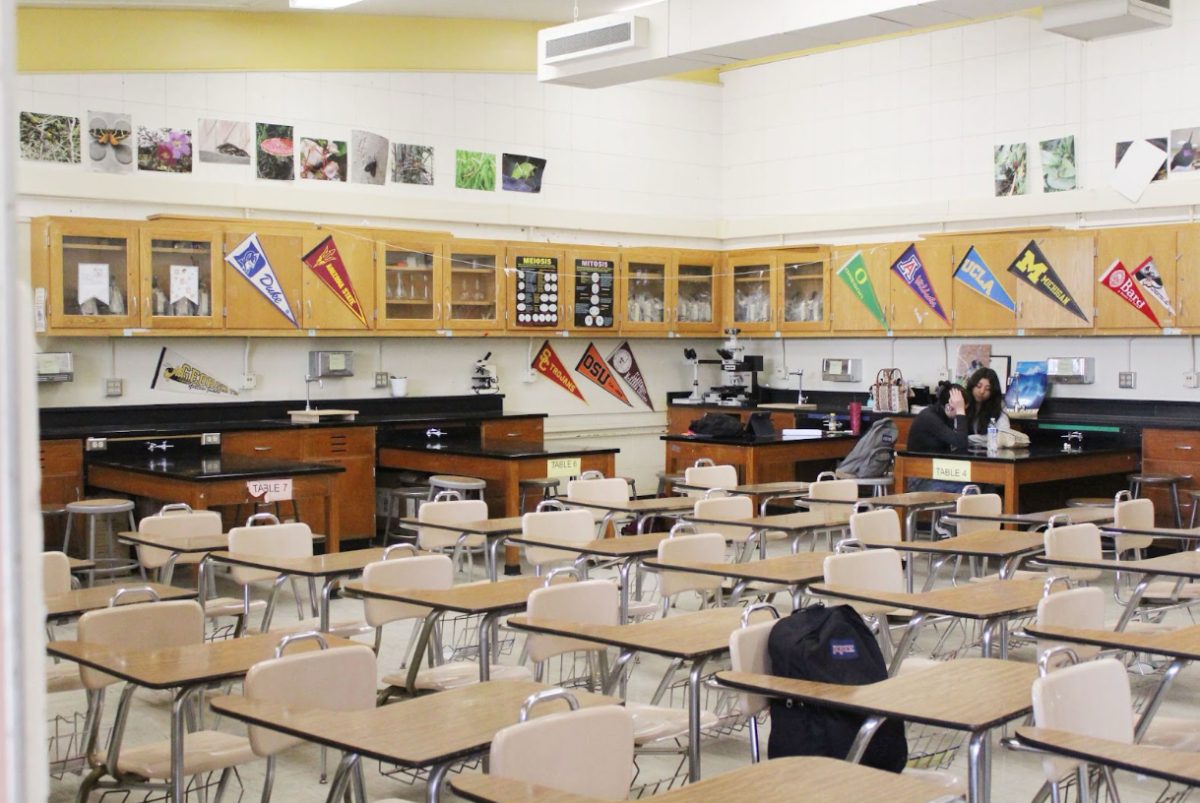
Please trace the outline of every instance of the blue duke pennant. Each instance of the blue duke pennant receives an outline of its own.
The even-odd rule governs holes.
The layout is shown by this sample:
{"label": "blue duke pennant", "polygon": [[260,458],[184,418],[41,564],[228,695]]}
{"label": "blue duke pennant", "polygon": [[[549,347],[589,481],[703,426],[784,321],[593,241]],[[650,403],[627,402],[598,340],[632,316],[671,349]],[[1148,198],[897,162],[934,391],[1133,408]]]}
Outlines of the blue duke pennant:
{"label": "blue duke pennant", "polygon": [[897,260],[892,264],[891,268],[913,291],[921,299],[945,322],[949,322],[916,249],[914,244],[909,246]]}
{"label": "blue duke pennant", "polygon": [[295,326],[299,326],[281,285],[259,241],[256,233],[252,233],[225,257],[225,261],[256,288]]}
{"label": "blue duke pennant", "polygon": [[971,246],[955,270],[954,278],[979,294],[1015,314],[1016,310],[1015,302],[973,246]]}

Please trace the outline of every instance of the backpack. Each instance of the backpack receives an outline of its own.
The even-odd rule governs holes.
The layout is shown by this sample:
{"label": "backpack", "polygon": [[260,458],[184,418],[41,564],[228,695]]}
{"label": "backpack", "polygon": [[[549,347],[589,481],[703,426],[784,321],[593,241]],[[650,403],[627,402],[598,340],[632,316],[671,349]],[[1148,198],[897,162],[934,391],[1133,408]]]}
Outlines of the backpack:
{"label": "backpack", "polygon": [[[878,643],[860,615],[849,605],[832,606],[814,605],[796,611],[775,624],[768,636],[768,649],[773,675],[847,685],[860,685],[885,680],[888,674]],[[811,754],[844,760],[865,718],[860,714],[807,704],[797,700],[772,699],[770,703],[771,728],[768,745],[768,758]],[[862,759],[864,765],[894,772],[902,771],[907,761],[907,744],[902,720],[889,719],[885,721],[873,737]]]}
{"label": "backpack", "polygon": [[735,437],[743,434],[744,428],[739,418],[727,414],[717,413],[705,413],[702,417],[691,422],[688,429],[692,434],[697,435],[716,437]]}
{"label": "backpack", "polygon": [[838,464],[836,473],[840,476],[864,478],[881,477],[887,474],[893,460],[893,450],[898,440],[898,430],[896,424],[889,417],[874,422],[868,430],[842,461]]}

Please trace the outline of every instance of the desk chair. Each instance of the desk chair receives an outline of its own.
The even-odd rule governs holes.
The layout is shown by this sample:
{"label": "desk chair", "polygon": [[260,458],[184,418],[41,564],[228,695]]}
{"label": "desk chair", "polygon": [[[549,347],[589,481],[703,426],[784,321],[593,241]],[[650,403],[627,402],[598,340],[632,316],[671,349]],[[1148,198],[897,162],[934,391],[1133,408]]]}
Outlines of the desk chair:
{"label": "desk chair", "polygon": [[[822,472],[816,481],[809,486],[809,498],[815,500],[833,500],[852,503],[858,499],[858,485],[855,479],[835,479],[833,472]],[[826,536],[831,550],[837,534],[846,533],[846,526],[834,526],[820,531],[814,531],[809,551],[815,550],[817,540],[821,533]],[[842,512],[845,508],[844,504],[821,505],[809,502],[805,503],[810,511],[833,510]]]}
{"label": "desk chair", "polygon": [[849,527],[850,537],[864,545],[875,546],[895,544],[901,541],[901,528],[899,516],[895,509],[886,508],[864,512],[854,513],[849,518]]}
{"label": "desk chair", "polygon": [[[779,618],[779,612],[772,606],[762,602],[747,606],[742,615],[740,628],[731,633],[729,642],[731,670],[737,672],[771,674],[771,663],[767,644],[770,632]],[[751,757],[752,764],[760,761],[760,743],[758,731],[758,716],[769,707],[769,697],[740,692],[735,694],[732,713],[739,718],[744,718],[748,722]],[[750,617],[758,610],[771,613],[771,619],[750,625]]]}
{"label": "desk chair", "polygon": [[[464,563],[468,561],[470,551],[482,553],[486,546],[486,536],[462,534],[443,528],[418,526],[416,543],[418,548],[425,551],[449,553],[454,565],[461,571]],[[486,520],[488,516],[487,503],[481,500],[464,500],[460,498],[448,498],[440,493],[434,501],[422,504],[418,511],[418,521],[432,524],[448,524]],[[474,562],[469,560],[468,580],[473,577]]]}
{"label": "desk chair", "polygon": [[[698,534],[674,536],[659,543],[657,551],[658,560],[666,562],[691,562],[720,563],[725,561],[725,537],[719,533],[708,532]],[[661,571],[660,578],[661,609],[663,617],[667,616],[673,600],[681,593],[692,591],[701,597],[701,610],[711,601],[718,608],[721,604],[722,578],[718,576],[676,571]]]}
{"label": "desk chair", "polygon": [[[617,476],[613,479],[619,479],[625,482],[628,486],[630,498],[636,499],[638,496],[636,489],[636,480],[631,476]],[[602,471],[594,469],[590,469],[581,472],[578,479],[583,480],[593,480],[606,478]]]}
{"label": "desk chair", "polygon": [[[520,710],[518,723],[499,730],[491,739],[489,774],[552,788],[565,793],[610,800],[626,800],[633,772],[634,734],[633,716],[621,706],[600,706],[580,710],[573,695],[562,689],[549,689],[530,696]],[[565,699],[572,710],[529,719],[529,714],[538,704],[556,699]]]}
{"label": "desk chair", "polygon": [[[756,514],[751,496],[727,496],[707,497],[696,501],[693,508],[693,515],[698,519],[727,520],[732,521],[753,519]],[[750,559],[755,542],[751,537],[754,529],[748,526],[724,525],[707,523],[703,525],[706,531],[719,533],[731,541],[734,546],[734,559],[740,563]],[[786,536],[781,532],[775,531],[756,536],[779,541]]]}
{"label": "desk chair", "polygon": [[[1155,529],[1155,513],[1153,501],[1147,498],[1131,499],[1128,491],[1122,491],[1117,494],[1114,510],[1114,527],[1122,529]],[[1160,580],[1151,582],[1143,594],[1143,602],[1154,605],[1166,605],[1182,601],[1188,603],[1200,600],[1200,583],[1179,583],[1174,580]],[[1114,537],[1118,560],[1125,553],[1132,550],[1136,559],[1153,543],[1154,537],[1118,535]],[[1120,595],[1121,584],[1114,584],[1114,594],[1119,602],[1124,603]]]}
{"label": "desk chair", "polygon": [[[120,679],[81,665],[79,669],[81,681],[88,694],[86,752],[91,770],[82,780],[76,800],[85,803],[94,789],[162,789],[170,779],[171,747],[169,738],[129,749],[122,742],[135,686],[127,683],[121,693],[107,749],[100,753],[99,735],[104,703],[104,690]],[[78,621],[77,639],[82,642],[133,648],[157,649],[201,644],[203,640],[204,614],[197,601],[181,601],[137,603],[87,612]],[[222,770],[215,798],[219,802],[227,788],[234,766],[247,763],[255,758],[247,738],[213,730],[202,730],[186,734],[184,748],[184,775],[190,776]]]}
{"label": "desk chair", "polygon": [[[587,543],[595,538],[594,519],[587,509],[566,510],[552,501],[539,505],[537,512],[524,514],[522,518],[522,535],[537,537],[552,537],[557,541],[575,544]],[[574,551],[527,545],[524,549],[525,558],[533,567],[536,576],[541,576],[546,567],[556,564],[572,564],[580,555]],[[559,509],[552,509],[556,504]]]}
{"label": "desk chair", "polygon": [[[627,502],[630,498],[630,490],[627,482],[619,478],[608,478],[584,479],[570,480],[567,485],[566,500],[568,504],[573,501],[594,502],[607,504]],[[592,514],[596,527],[596,537],[603,537],[609,523],[616,518],[614,512],[596,508],[585,508]]]}
{"label": "desk chair", "polygon": [[[68,593],[77,583],[70,570],[70,561],[65,553],[56,551],[42,552],[43,597],[48,598]],[[82,689],[82,685],[77,666],[71,663],[63,663],[57,660],[46,669],[46,689],[49,694]],[[49,641],[55,640],[53,624],[48,622],[46,626],[46,634]]]}
{"label": "desk chair", "polygon": [[[374,654],[368,647],[359,645],[329,650],[320,633],[309,632],[284,636],[275,650],[275,657],[254,665],[244,679],[245,698],[334,712],[368,710],[376,706],[376,663]],[[265,803],[270,800],[275,774],[277,753],[304,741],[280,732],[251,725],[247,728],[249,743],[254,755],[268,759],[261,801]],[[304,640],[316,640],[321,650],[284,656],[288,644]],[[362,779],[360,763],[355,779],[361,795]]]}
{"label": "desk chair", "polygon": [[[736,466],[725,464],[721,465],[691,466],[684,470],[684,485],[705,489],[728,489],[739,485]],[[703,490],[689,489],[686,493],[690,496],[707,496]]]}
{"label": "desk chair", "polygon": [[[1101,538],[1099,530],[1094,524],[1088,523],[1060,526],[1054,526],[1053,521],[1044,533],[1045,554],[1047,558],[1056,558],[1098,560],[1102,558]],[[1098,580],[1102,573],[1097,569],[1076,568],[1056,566],[1053,572],[1058,576],[1063,576],[1075,583],[1089,583]]]}

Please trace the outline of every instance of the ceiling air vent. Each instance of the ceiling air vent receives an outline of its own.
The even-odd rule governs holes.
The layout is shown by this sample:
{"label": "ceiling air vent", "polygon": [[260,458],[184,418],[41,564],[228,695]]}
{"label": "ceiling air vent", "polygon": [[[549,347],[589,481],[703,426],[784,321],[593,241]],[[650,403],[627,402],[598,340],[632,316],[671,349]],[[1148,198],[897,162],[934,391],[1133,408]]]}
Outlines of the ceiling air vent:
{"label": "ceiling air vent", "polygon": [[1042,19],[1043,29],[1081,40],[1089,40],[1171,26],[1172,22],[1171,0],[1086,0],[1079,2],[1044,7]]}
{"label": "ceiling air vent", "polygon": [[611,14],[545,30],[539,33],[542,64],[553,64],[645,46],[648,32],[648,19],[630,14]]}

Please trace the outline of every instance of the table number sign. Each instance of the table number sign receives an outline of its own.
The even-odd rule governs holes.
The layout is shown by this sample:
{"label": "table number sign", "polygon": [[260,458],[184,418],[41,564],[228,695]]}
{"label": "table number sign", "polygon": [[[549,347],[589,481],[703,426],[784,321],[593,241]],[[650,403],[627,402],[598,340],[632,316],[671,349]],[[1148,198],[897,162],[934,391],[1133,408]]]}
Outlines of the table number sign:
{"label": "table number sign", "polygon": [[939,459],[934,458],[932,462],[932,479],[959,482],[971,482],[971,461]]}
{"label": "table number sign", "polygon": [[264,502],[289,501],[293,499],[293,480],[289,478],[281,479],[250,480],[246,482],[248,494],[256,499],[261,497]]}
{"label": "table number sign", "polygon": [[567,457],[563,458],[551,458],[547,460],[547,477],[576,477],[582,473],[581,463],[583,462],[581,457]]}

